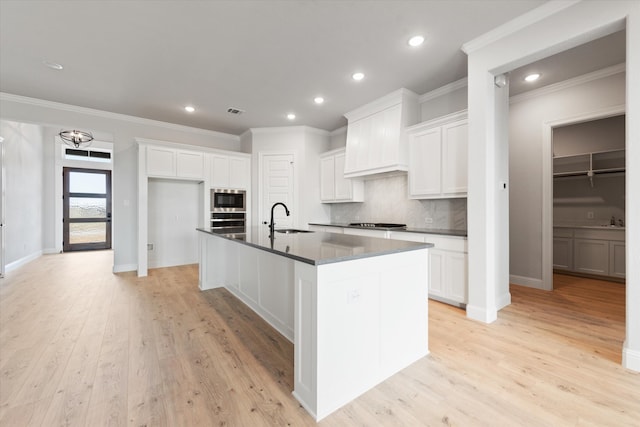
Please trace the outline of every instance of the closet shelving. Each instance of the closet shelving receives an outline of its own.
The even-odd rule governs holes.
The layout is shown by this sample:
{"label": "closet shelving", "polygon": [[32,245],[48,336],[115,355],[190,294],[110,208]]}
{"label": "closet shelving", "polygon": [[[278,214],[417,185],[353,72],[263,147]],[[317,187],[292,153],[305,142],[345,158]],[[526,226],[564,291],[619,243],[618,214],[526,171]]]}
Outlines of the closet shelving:
{"label": "closet shelving", "polygon": [[584,176],[588,177],[592,187],[594,176],[598,174],[607,174],[612,173],[625,172],[625,149],[618,149],[616,150],[611,150],[570,155],[560,156],[554,156],[553,161],[553,174],[554,178],[565,177]]}

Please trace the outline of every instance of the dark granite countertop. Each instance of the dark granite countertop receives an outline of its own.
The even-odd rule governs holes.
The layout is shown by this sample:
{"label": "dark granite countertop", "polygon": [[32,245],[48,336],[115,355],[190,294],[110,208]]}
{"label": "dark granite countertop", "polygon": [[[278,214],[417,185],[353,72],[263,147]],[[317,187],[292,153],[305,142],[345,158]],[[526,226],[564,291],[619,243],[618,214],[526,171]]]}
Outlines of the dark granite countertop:
{"label": "dark granite countertop", "polygon": [[433,244],[400,241],[380,238],[348,235],[334,233],[314,232],[291,234],[275,233],[275,238],[271,239],[266,228],[262,227],[256,228],[248,226],[246,234],[239,233],[233,234],[223,233],[218,230],[197,228],[198,231],[270,252],[312,265],[320,265],[404,252],[433,247]]}
{"label": "dark granite countertop", "polygon": [[375,227],[369,227],[353,226],[349,224],[333,223],[309,223],[309,225],[324,226],[347,228],[367,229],[400,232],[407,232],[429,234],[433,234],[463,237],[467,237],[467,230],[442,229],[418,228],[406,227],[408,228],[397,228]]}

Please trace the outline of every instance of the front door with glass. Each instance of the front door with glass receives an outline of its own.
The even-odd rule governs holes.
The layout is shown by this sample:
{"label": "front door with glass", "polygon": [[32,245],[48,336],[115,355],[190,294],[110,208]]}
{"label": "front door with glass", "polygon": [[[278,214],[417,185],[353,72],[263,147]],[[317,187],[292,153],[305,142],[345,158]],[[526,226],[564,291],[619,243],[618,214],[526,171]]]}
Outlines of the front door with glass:
{"label": "front door with glass", "polygon": [[107,170],[84,169],[78,168],[63,168],[63,222],[63,248],[64,252],[78,250],[111,249],[111,171]]}

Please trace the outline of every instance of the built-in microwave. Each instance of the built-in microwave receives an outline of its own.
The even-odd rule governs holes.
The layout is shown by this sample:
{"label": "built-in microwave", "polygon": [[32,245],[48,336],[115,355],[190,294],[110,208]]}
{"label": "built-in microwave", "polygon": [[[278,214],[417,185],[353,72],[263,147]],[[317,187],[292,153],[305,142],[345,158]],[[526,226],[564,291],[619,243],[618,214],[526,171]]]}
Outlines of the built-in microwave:
{"label": "built-in microwave", "polygon": [[211,211],[216,212],[242,212],[246,211],[246,192],[243,190],[221,189],[211,189]]}

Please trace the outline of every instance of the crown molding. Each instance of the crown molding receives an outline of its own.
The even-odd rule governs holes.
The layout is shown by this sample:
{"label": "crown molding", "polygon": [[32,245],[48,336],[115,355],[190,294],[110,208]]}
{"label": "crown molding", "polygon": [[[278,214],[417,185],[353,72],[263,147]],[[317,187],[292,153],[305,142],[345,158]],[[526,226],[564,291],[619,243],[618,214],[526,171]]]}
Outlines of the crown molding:
{"label": "crown molding", "polygon": [[159,127],[172,130],[197,134],[219,138],[236,142],[240,142],[240,137],[236,135],[215,131],[165,122],[144,118],[99,110],[51,101],[0,92],[0,100],[41,107],[57,110],[89,115],[102,118],[127,122],[142,125]]}
{"label": "crown molding", "polygon": [[535,98],[572,87],[580,85],[596,80],[617,74],[626,72],[626,63],[622,63],[605,68],[557,83],[546,86],[510,97],[510,104],[513,104]]}
{"label": "crown molding", "polygon": [[272,134],[276,133],[280,134],[287,133],[297,133],[302,132],[321,135],[324,136],[329,136],[330,132],[328,131],[303,125],[298,126],[271,127],[256,128],[252,128],[242,134],[244,135],[248,132],[251,132],[253,134]]}
{"label": "crown molding", "polygon": [[485,47],[505,37],[544,19],[574,5],[582,0],[555,0],[546,3],[497,27],[490,31],[462,45],[461,50],[468,55]]}
{"label": "crown molding", "polygon": [[335,136],[343,134],[347,132],[347,125],[343,126],[330,132],[330,136],[334,137]]}
{"label": "crown molding", "polygon": [[450,93],[465,87],[468,85],[468,78],[464,76],[464,78],[448,84],[419,96],[418,101],[421,104],[428,101]]}

